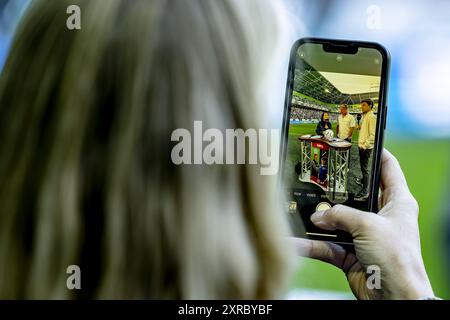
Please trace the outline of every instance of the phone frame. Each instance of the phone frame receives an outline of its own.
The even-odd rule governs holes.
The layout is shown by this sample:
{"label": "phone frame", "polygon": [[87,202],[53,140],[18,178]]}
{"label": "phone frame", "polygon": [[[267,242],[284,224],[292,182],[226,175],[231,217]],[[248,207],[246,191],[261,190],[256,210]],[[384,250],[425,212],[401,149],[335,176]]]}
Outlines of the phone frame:
{"label": "phone frame", "polygon": [[[280,173],[279,185],[283,195],[285,188],[283,183],[285,170],[285,162],[287,153],[289,126],[289,117],[291,110],[297,52],[300,46],[304,44],[309,43],[325,45],[325,48],[335,48],[330,51],[338,53],[346,53],[346,50],[352,50],[356,47],[376,49],[382,56],[382,65],[379,94],[378,109],[379,121],[377,121],[375,144],[373,155],[369,193],[368,206],[367,210],[374,213],[378,212],[378,205],[379,189],[381,177],[381,158],[383,147],[388,107],[387,103],[389,79],[391,57],[387,49],[380,44],[373,42],[319,38],[301,38],[294,43],[291,49],[287,79],[281,138],[279,163]],[[315,236],[310,239],[328,241],[343,244],[353,244],[350,237],[339,237],[335,239],[330,239],[329,237]]]}

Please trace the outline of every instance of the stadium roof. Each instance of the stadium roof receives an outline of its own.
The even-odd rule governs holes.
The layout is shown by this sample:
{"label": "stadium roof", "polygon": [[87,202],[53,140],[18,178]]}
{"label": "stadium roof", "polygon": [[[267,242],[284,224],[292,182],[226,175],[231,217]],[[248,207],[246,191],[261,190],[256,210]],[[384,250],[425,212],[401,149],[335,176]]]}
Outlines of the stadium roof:
{"label": "stadium roof", "polygon": [[335,72],[339,70],[325,71],[318,71],[306,61],[303,55],[298,54],[295,72],[294,85],[294,90],[313,98],[326,103],[337,104],[343,103],[352,104],[358,104],[361,100],[369,98],[377,102],[380,79],[379,76],[371,74],[352,74],[339,72]]}
{"label": "stadium roof", "polygon": [[362,75],[347,74],[327,72],[318,72],[338,89],[341,93],[351,95],[370,93],[378,94],[379,89],[380,85],[380,78],[376,76]]}

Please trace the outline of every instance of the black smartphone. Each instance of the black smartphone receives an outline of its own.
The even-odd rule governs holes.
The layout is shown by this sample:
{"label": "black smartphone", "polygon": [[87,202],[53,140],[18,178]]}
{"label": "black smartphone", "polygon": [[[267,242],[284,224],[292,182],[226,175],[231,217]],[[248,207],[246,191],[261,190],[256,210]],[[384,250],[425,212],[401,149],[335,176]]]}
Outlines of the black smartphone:
{"label": "black smartphone", "polygon": [[377,212],[381,157],[387,110],[387,98],[390,58],[388,51],[380,44],[367,42],[310,38],[304,38],[297,41],[292,47],[288,74],[280,156],[281,185],[286,195],[286,210],[294,235],[317,240],[324,240],[344,244],[352,244],[352,236],[342,231],[329,231],[318,228],[309,219],[314,212],[326,210],[336,204],[344,204],[364,211]]}

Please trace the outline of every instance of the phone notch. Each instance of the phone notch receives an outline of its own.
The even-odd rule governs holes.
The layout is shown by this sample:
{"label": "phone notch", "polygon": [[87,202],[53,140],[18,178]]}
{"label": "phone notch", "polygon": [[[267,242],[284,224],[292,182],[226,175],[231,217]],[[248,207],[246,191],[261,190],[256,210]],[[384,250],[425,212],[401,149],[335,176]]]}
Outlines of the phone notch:
{"label": "phone notch", "polygon": [[357,45],[351,44],[340,44],[324,43],[322,46],[323,51],[330,53],[349,54],[353,55],[358,53],[359,48]]}

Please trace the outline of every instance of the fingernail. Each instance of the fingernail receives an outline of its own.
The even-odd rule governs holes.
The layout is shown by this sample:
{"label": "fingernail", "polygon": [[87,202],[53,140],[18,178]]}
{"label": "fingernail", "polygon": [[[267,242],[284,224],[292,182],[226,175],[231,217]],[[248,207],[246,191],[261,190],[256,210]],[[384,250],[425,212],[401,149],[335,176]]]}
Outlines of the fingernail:
{"label": "fingernail", "polygon": [[313,215],[312,214],[310,218],[313,223],[320,222],[318,221],[322,220],[323,214],[324,216],[324,211],[317,211],[319,212],[315,212]]}
{"label": "fingernail", "polygon": [[314,224],[315,226],[323,229],[327,229],[331,227],[326,222],[322,220],[325,213],[325,211],[319,211],[311,215],[311,220]]}

